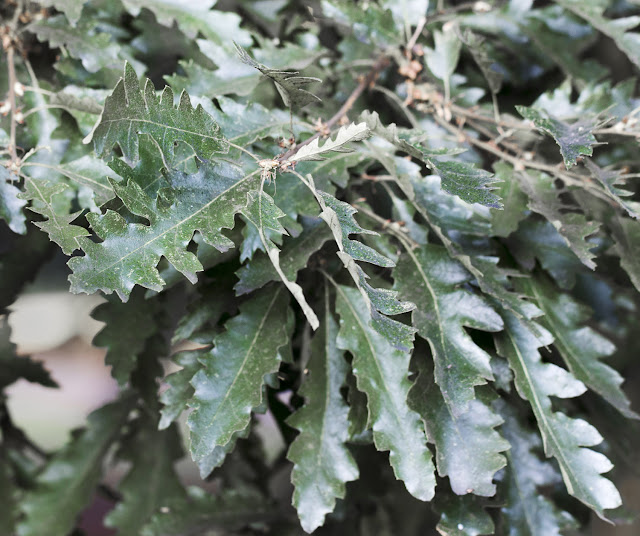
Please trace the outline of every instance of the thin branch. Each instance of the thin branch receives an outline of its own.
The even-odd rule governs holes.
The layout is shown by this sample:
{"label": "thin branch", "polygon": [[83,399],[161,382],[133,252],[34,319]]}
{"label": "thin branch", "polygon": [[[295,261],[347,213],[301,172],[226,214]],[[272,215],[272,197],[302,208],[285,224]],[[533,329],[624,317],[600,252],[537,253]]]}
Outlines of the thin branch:
{"label": "thin branch", "polygon": [[8,98],[11,112],[10,123],[10,136],[9,149],[11,157],[11,167],[16,169],[19,165],[19,158],[17,154],[16,137],[16,117],[17,113],[15,87],[17,80],[15,71],[14,54],[14,44],[11,42],[6,50],[7,58],[8,80]]}
{"label": "thin branch", "polygon": [[[326,128],[330,129],[344,117],[353,106],[364,90],[372,84],[382,70],[388,66],[390,62],[389,58],[385,54],[375,62],[367,76],[362,79],[338,111],[326,123]],[[317,133],[289,150],[277,159],[278,162],[283,162],[287,160],[297,152],[302,147],[309,144],[322,135],[321,131]]]}

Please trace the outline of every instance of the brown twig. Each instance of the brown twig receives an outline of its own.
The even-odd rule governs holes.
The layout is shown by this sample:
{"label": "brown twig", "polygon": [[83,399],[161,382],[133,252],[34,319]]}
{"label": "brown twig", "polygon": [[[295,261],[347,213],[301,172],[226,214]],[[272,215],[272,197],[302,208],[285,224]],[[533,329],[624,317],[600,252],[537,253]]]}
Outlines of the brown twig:
{"label": "brown twig", "polygon": [[11,114],[10,123],[10,137],[9,148],[11,160],[11,167],[16,168],[20,162],[17,154],[16,139],[16,116],[17,112],[16,103],[15,85],[17,80],[16,78],[14,58],[14,47],[13,43],[10,43],[6,51],[7,57],[8,81],[9,85],[8,96]]}
{"label": "brown twig", "polygon": [[[387,55],[383,55],[376,61],[367,75],[358,84],[341,107],[325,124],[326,128],[330,129],[342,119],[352,107],[365,89],[371,85],[383,69],[388,66],[390,61]],[[313,141],[321,136],[322,132],[317,133],[289,150],[277,159],[278,162],[283,162],[287,160],[293,155],[302,147],[309,144]]]}

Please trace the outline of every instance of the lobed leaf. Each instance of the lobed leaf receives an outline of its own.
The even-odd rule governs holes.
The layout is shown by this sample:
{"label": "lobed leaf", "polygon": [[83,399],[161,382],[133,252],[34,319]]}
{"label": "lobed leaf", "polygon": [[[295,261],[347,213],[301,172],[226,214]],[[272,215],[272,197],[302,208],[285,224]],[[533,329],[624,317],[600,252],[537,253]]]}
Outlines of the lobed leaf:
{"label": "lobed leaf", "polygon": [[506,310],[503,314],[506,328],[505,332],[496,336],[496,342],[500,355],[506,357],[515,373],[515,384],[519,394],[530,403],[541,433],[546,456],[554,456],[560,467],[568,492],[604,518],[604,510],[616,508],[621,505],[620,495],[614,485],[600,474],[611,471],[612,463],[602,454],[586,448],[600,443],[603,439],[596,429],[583,420],[571,418],[562,413],[553,411],[550,397],[569,398],[582,394],[586,389],[583,383],[577,380],[567,371],[553,364],[543,362],[537,349],[554,341],[547,330],[538,325],[537,334]]}
{"label": "lobed leaf", "polygon": [[89,416],[87,428],[78,435],[51,459],[37,480],[36,486],[25,495],[20,504],[21,509],[25,516],[18,526],[17,536],[41,536],[45,534],[52,536],[67,536],[74,526],[77,514],[85,508],[91,499],[93,490],[99,482],[102,474],[102,461],[110,448],[119,436],[132,406],[130,397],[125,397],[98,409]]}
{"label": "lobed leaf", "polygon": [[430,500],[434,495],[435,481],[434,470],[431,454],[427,448],[424,428],[417,413],[408,407],[406,401],[411,385],[408,378],[409,354],[392,346],[371,324],[372,318],[365,301],[357,289],[337,285],[336,309],[340,317],[340,328],[337,341],[338,348],[349,351],[353,356],[352,366],[358,389],[367,395],[368,425],[373,431],[373,437],[376,448],[382,451],[390,451],[389,459],[397,479],[403,481],[409,493],[420,500]]}
{"label": "lobed leaf", "polygon": [[341,389],[345,382],[348,366],[341,351],[336,346],[338,327],[326,303],[324,321],[312,342],[311,357],[307,365],[308,372],[298,393],[306,398],[306,404],[287,419],[287,424],[301,431],[289,448],[287,458],[294,464],[291,478],[294,486],[293,502],[304,530],[310,533],[323,524],[325,515],[334,511],[337,498],[344,498],[346,491],[345,483],[358,477],[358,468],[346,445],[348,437],[348,409],[342,398]]}
{"label": "lobed leaf", "polygon": [[123,301],[127,300],[135,284],[154,290],[160,291],[165,284],[156,267],[162,255],[180,272],[193,282],[197,281],[196,272],[202,270],[202,266],[195,255],[186,249],[196,230],[200,231],[205,242],[223,252],[234,244],[221,233],[222,229],[233,227],[235,214],[244,207],[247,201],[247,193],[258,186],[259,178],[255,172],[242,177],[236,168],[227,163],[217,164],[205,163],[194,173],[189,175],[175,170],[167,172],[167,178],[173,187],[160,190],[157,199],[150,198],[139,185],[130,180],[126,184],[112,183],[117,195],[131,212],[148,220],[150,225],[128,222],[112,209],[101,215],[89,214],[88,219],[94,230],[103,241],[97,244],[85,238],[80,244],[86,256],[70,259],[69,265],[73,272],[69,277],[72,292],[92,293],[99,290],[109,293],[115,291]]}
{"label": "lobed leaf", "polygon": [[553,137],[556,142],[559,146],[565,165],[568,169],[577,164],[577,159],[583,155],[592,156],[593,152],[592,147],[598,142],[592,132],[598,124],[592,119],[582,119],[571,124],[549,116],[543,112],[523,106],[516,106],[517,111],[526,119],[531,120],[537,129]]}
{"label": "lobed leaf", "polygon": [[152,82],[148,78],[142,91],[137,76],[130,63],[126,63],[123,76],[114,89],[111,95],[107,97],[101,119],[93,133],[93,139],[96,153],[100,156],[105,156],[117,143],[121,149],[126,161],[131,165],[139,161],[139,136],[143,134],[150,136],[158,145],[167,163],[172,164],[175,160],[175,146],[178,141],[190,145],[201,160],[206,160],[216,153],[227,153],[229,145],[219,133],[219,126],[199,105],[194,109],[187,93],[183,91],[180,96],[178,106],[174,108],[174,96],[172,90],[167,86],[158,98]]}
{"label": "lobed leaf", "polygon": [[17,180],[17,176],[13,175],[4,166],[0,165],[0,218],[4,220],[12,231],[19,234],[26,234],[26,218],[22,209],[27,203],[20,195],[21,190],[12,183]]}
{"label": "lobed leaf", "polygon": [[353,150],[344,146],[351,142],[361,141],[371,134],[365,122],[357,124],[351,123],[350,125],[341,127],[336,134],[335,138],[330,138],[320,147],[318,138],[298,149],[295,154],[288,158],[288,162],[299,162],[307,160],[321,160],[325,158],[325,153],[334,152],[349,152]]}
{"label": "lobed leaf", "polygon": [[280,361],[278,350],[288,341],[293,319],[287,304],[287,295],[280,286],[271,286],[257,293],[240,307],[240,313],[225,323],[226,331],[214,339],[214,348],[200,360],[204,367],[193,377],[192,384],[196,391],[189,404],[193,409],[188,421],[191,440],[191,453],[194,460],[199,461],[211,454],[216,447],[227,445],[236,432],[244,430],[249,425],[251,410],[261,403],[263,395],[262,387],[265,375],[277,371]]}
{"label": "lobed leaf", "polygon": [[502,319],[484,299],[460,287],[471,279],[470,275],[461,265],[450,259],[445,249],[434,245],[424,245],[417,249],[408,249],[401,257],[393,273],[395,283],[394,287],[402,297],[410,297],[421,305],[412,312],[412,322],[419,335],[428,341],[433,353],[435,368],[435,380],[450,411],[457,418],[467,411],[469,402],[475,398],[474,386],[485,384],[489,380],[493,380],[490,364],[490,356],[475,344],[464,327],[496,332],[503,328]]}

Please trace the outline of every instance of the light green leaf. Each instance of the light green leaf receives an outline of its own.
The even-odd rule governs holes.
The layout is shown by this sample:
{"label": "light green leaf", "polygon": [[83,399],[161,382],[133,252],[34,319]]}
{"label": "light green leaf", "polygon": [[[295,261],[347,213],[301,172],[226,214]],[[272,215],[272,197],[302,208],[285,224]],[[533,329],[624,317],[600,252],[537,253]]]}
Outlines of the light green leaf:
{"label": "light green leaf", "polygon": [[322,15],[334,23],[338,23],[352,31],[357,41],[368,43],[384,49],[403,44],[404,33],[397,30],[392,12],[388,9],[384,9],[376,3],[360,4],[347,0],[321,0]]}
{"label": "light green leaf", "polygon": [[461,161],[447,161],[432,159],[430,162],[430,166],[433,170],[442,180],[442,189],[448,193],[459,196],[460,198],[468,203],[478,203],[489,207],[498,208],[502,208],[499,197],[490,191],[492,188],[486,186],[497,181],[492,174],[482,169],[476,168],[472,165]]}
{"label": "light green leaf", "polygon": [[630,60],[638,67],[640,67],[640,34],[631,30],[637,27],[640,22],[640,17],[636,16],[632,16],[623,18],[607,19],[604,15],[605,9],[609,6],[609,2],[600,0],[554,0],[560,5],[574,14],[590,23],[592,26],[613,40],[621,51],[625,53]]}
{"label": "light green leaf", "polygon": [[626,218],[618,217],[612,227],[615,243],[615,252],[620,256],[620,264],[626,272],[637,290],[640,291],[640,222]]}
{"label": "light green leaf", "polygon": [[515,384],[519,394],[530,403],[542,436],[545,454],[556,458],[562,472],[564,482],[569,493],[594,510],[600,517],[604,518],[604,510],[616,508],[621,505],[621,498],[615,486],[600,474],[610,471],[613,466],[603,454],[586,448],[600,443],[603,439],[596,429],[583,420],[568,417],[563,413],[553,411],[550,397],[569,398],[582,394],[586,389],[583,383],[577,380],[567,371],[551,363],[544,363],[537,349],[553,342],[552,335],[541,326],[537,326],[537,334],[508,312],[503,311],[507,331],[496,336],[496,343],[500,354],[508,359],[515,374]]}
{"label": "light green leaf", "polygon": [[367,124],[363,122],[358,124],[352,123],[339,129],[334,138],[330,138],[320,147],[318,138],[300,148],[295,154],[288,159],[289,162],[298,162],[308,160],[321,160],[325,158],[325,153],[334,152],[351,152],[353,149],[344,146],[351,142],[361,141],[370,135]]}
{"label": "light green leaf", "polygon": [[158,312],[159,306],[158,302],[152,299],[144,300],[144,292],[136,292],[126,305],[117,300],[100,304],[94,309],[91,315],[94,319],[107,324],[93,339],[92,344],[97,347],[107,348],[107,353],[105,357],[105,364],[111,367],[111,373],[121,386],[126,384],[136,366],[138,357],[144,349],[148,339],[159,330],[155,316]]}
{"label": "light green leaf", "polygon": [[445,92],[445,100],[449,101],[450,93],[450,87],[451,77],[455,71],[459,60],[462,43],[456,33],[454,24],[445,24],[442,31],[435,30],[433,33],[434,41],[434,49],[426,47],[424,51],[426,64],[434,76],[443,81]]}
{"label": "light green leaf", "polygon": [[80,18],[83,6],[87,0],[40,0],[39,2],[41,6],[53,7],[57,10],[63,12],[71,25],[71,26],[75,26]]}
{"label": "light green leaf", "polygon": [[491,517],[476,497],[471,495],[459,496],[451,494],[445,495],[441,493],[436,501],[435,508],[441,515],[436,530],[443,536],[472,536],[489,535],[494,534],[495,529],[493,521]]}
{"label": "light green leaf", "polygon": [[555,337],[554,343],[573,375],[603,397],[624,415],[630,418],[640,418],[637,414],[630,409],[630,402],[620,387],[624,380],[617,371],[599,360],[614,353],[615,347],[610,341],[585,324],[591,315],[589,309],[572,298],[569,294],[558,292],[549,281],[538,277],[524,280],[520,283],[537,303],[546,315],[540,321]]}
{"label": "light green leaf", "polygon": [[393,346],[401,350],[407,350],[411,347],[415,330],[404,324],[383,315],[395,315],[407,312],[415,308],[414,303],[397,301],[397,292],[386,289],[377,289],[370,286],[367,282],[368,276],[355,261],[362,261],[383,267],[394,267],[394,262],[382,255],[372,248],[348,237],[352,234],[377,234],[359,226],[353,217],[357,211],[349,204],[338,200],[329,194],[314,189],[315,195],[322,209],[320,216],[328,225],[339,248],[337,254],[359,289],[370,313],[373,327],[389,341]]}
{"label": "light green leaf", "polygon": [[592,132],[596,128],[597,122],[591,118],[581,119],[571,124],[554,118],[541,111],[523,106],[516,106],[517,111],[526,119],[531,120],[537,129],[553,137],[559,147],[564,160],[565,165],[568,169],[576,164],[579,157],[583,155],[592,156],[593,152],[592,147],[598,142]]}
{"label": "light green leaf", "polygon": [[100,156],[107,154],[115,144],[119,145],[127,162],[131,165],[139,160],[139,135],[145,134],[153,138],[160,148],[166,161],[171,165],[175,160],[174,144],[181,141],[191,146],[201,160],[210,159],[214,153],[227,153],[228,144],[219,133],[219,127],[200,105],[194,109],[186,92],[181,93],[178,106],[174,108],[174,96],[172,90],[167,86],[158,98],[152,82],[148,78],[142,91],[137,76],[130,63],[126,63],[123,77],[106,100],[101,120],[93,134],[96,153]]}
{"label": "light green leaf", "polygon": [[269,78],[273,80],[279,93],[286,107],[291,107],[301,108],[313,102],[320,102],[322,99],[302,88],[316,82],[321,82],[319,78],[298,76],[298,71],[286,71],[270,68],[257,62],[238,44],[234,42],[239,56],[242,62],[256,69]]}
{"label": "light green leaf", "polygon": [[124,398],[95,410],[89,417],[87,427],[80,435],[76,435],[69,444],[54,456],[37,479],[36,487],[28,492],[22,500],[20,505],[25,517],[18,527],[18,536],[67,536],[75,524],[77,515],[91,500],[94,489],[100,480],[102,472],[102,462],[111,446],[121,433],[132,405],[132,398]]}
{"label": "light green leaf", "polygon": [[498,192],[503,201],[504,206],[503,210],[491,212],[491,230],[494,235],[502,237],[506,237],[517,230],[519,223],[527,217],[527,197],[520,187],[519,182],[514,175],[513,168],[505,162],[501,161],[494,164],[495,177],[500,180]]}
{"label": "light green leaf", "polygon": [[541,448],[541,441],[537,434],[526,429],[519,421],[514,410],[505,403],[499,403],[498,408],[504,420],[502,431],[512,448],[506,453],[508,464],[504,480],[506,505],[502,507],[502,513],[512,536],[559,536],[577,527],[576,521],[569,513],[562,511],[541,491],[543,487],[556,485],[562,478],[551,463],[542,461],[536,453]]}
{"label": "light green leaf", "polygon": [[292,314],[287,304],[287,295],[281,286],[272,286],[257,293],[240,307],[240,313],[225,324],[226,331],[215,338],[213,349],[200,360],[205,367],[191,380],[196,392],[190,404],[193,409],[188,421],[191,432],[191,452],[194,460],[199,461],[211,454],[215,447],[227,445],[235,433],[245,429],[249,423],[251,411],[262,402],[263,393],[262,388],[265,375],[278,371],[280,360],[278,349],[288,342],[293,320]]}
{"label": "light green leaf", "polygon": [[70,259],[69,265],[74,273],[69,276],[72,292],[92,293],[100,289],[107,293],[116,292],[125,302],[135,284],[158,291],[165,285],[156,267],[162,255],[194,284],[197,280],[196,273],[203,268],[196,256],[186,249],[196,230],[200,231],[206,243],[221,251],[226,250],[234,244],[221,233],[221,229],[233,227],[235,214],[246,204],[247,193],[259,185],[259,177],[256,172],[242,177],[236,167],[226,163],[216,164],[204,163],[195,174],[188,175],[175,170],[166,173],[172,188],[161,189],[156,199],[149,198],[138,185],[130,180],[126,185],[112,183],[116,193],[131,212],[148,220],[150,224],[128,223],[116,212],[108,209],[104,215],[89,214],[88,218],[94,230],[104,240],[98,244],[84,238],[80,244],[86,256]]}
{"label": "light green leaf", "polygon": [[25,178],[24,189],[19,198],[31,201],[30,210],[47,218],[45,221],[32,222],[49,235],[50,240],[58,244],[65,255],[70,255],[77,249],[81,248],[80,239],[91,234],[84,228],[70,223],[78,218],[81,212],[70,213],[72,201],[74,196],[73,191],[67,184],[29,178]]}
{"label": "light green leaf", "polygon": [[435,366],[435,379],[452,414],[457,417],[466,412],[469,402],[475,398],[474,386],[485,384],[489,380],[493,380],[489,355],[473,342],[464,327],[490,331],[500,331],[503,326],[501,318],[484,299],[460,287],[473,278],[460,264],[450,259],[444,247],[432,245],[426,245],[414,250],[406,249],[393,272],[395,283],[394,287],[403,298],[410,298],[421,306],[412,312],[412,321],[420,336],[428,340],[433,353]]}
{"label": "light green leaf", "polygon": [[153,514],[165,508],[174,501],[182,499],[186,494],[174,469],[174,464],[182,455],[180,438],[175,427],[162,431],[158,431],[153,421],[147,416],[131,424],[137,428],[134,433],[121,448],[120,457],[131,463],[131,469],[119,484],[118,489],[122,495],[122,499],[104,519],[105,526],[118,529],[121,534],[139,534],[140,530]]}
{"label": "light green leaf", "polygon": [[293,503],[305,531],[310,533],[323,524],[326,515],[334,510],[337,498],[344,498],[346,491],[346,482],[358,479],[358,468],[346,445],[348,437],[348,409],[342,398],[341,390],[345,380],[348,367],[343,354],[336,346],[338,327],[330,312],[327,301],[323,325],[312,341],[311,357],[307,365],[308,372],[298,393],[306,398],[306,404],[287,420],[287,424],[301,431],[289,448],[287,458],[294,463],[291,480],[294,486]]}
{"label": "light green leaf", "polygon": [[521,188],[529,198],[529,208],[545,217],[553,226],[582,263],[591,269],[595,269],[596,265],[593,259],[595,255],[590,251],[595,245],[585,239],[598,231],[600,224],[596,221],[588,221],[584,215],[576,212],[567,212],[567,208],[560,199],[560,193],[556,187],[554,178],[542,172],[523,172],[518,174]]}
{"label": "light green leaf", "polygon": [[40,41],[48,41],[51,48],[62,47],[73,57],[81,60],[84,68],[92,74],[104,68],[116,68],[121,65],[120,52],[120,47],[109,33],[99,31],[96,22],[82,22],[75,28],[70,28],[64,16],[59,15],[53,17],[41,19],[30,25],[29,29],[35,33]]}
{"label": "light green leaf", "polygon": [[358,388],[367,395],[368,425],[373,431],[374,443],[379,451],[390,451],[389,458],[396,477],[404,482],[408,492],[420,500],[431,500],[434,495],[435,481],[434,470],[431,454],[426,446],[426,439],[423,425],[418,414],[407,406],[407,398],[411,384],[408,378],[409,354],[394,347],[372,326],[367,304],[357,289],[337,285],[336,309],[340,317],[340,329],[337,342],[338,348],[349,351],[354,356],[352,365]]}
{"label": "light green leaf", "polygon": [[211,8],[216,4],[216,0],[199,0],[195,2],[186,2],[182,0],[123,0],[124,7],[133,17],[139,17],[142,7],[151,10],[160,24],[170,27],[175,22],[188,37],[195,38],[200,32],[204,37],[220,44],[225,43],[233,39],[244,45],[249,45],[251,41],[251,33],[239,27],[243,19],[236,13],[213,10]]}
{"label": "light green leaf", "polygon": [[4,220],[12,231],[19,234],[26,234],[26,217],[22,209],[27,203],[20,195],[20,189],[13,185],[13,182],[18,180],[17,176],[10,173],[8,169],[0,164],[0,218]]}
{"label": "light green leaf", "polygon": [[[241,211],[247,219],[258,231],[260,238],[273,267],[281,280],[299,304],[312,329],[318,329],[319,321],[313,309],[308,305],[301,287],[296,283],[288,278],[280,266],[280,250],[275,244],[271,237],[287,233],[279,221],[285,214],[275,204],[272,198],[264,192],[261,185],[259,192],[249,192],[246,207]],[[266,232],[270,232],[270,238],[266,237]]]}

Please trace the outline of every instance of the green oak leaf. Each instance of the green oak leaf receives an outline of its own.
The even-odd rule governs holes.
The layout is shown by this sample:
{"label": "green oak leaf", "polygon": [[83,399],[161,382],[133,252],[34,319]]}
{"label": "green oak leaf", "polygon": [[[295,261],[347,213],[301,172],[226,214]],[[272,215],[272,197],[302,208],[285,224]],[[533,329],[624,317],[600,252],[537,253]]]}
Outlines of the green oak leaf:
{"label": "green oak leaf", "polygon": [[266,375],[277,371],[280,363],[279,349],[288,342],[293,322],[292,314],[287,303],[287,294],[283,287],[273,285],[254,294],[251,300],[241,305],[239,314],[233,317],[225,324],[226,331],[214,338],[214,348],[200,359],[203,367],[191,380],[196,393],[188,404],[194,409],[189,418],[192,457],[196,462],[208,456],[216,447],[226,445],[236,432],[244,430],[250,422],[251,411],[261,404],[263,396],[262,386]]}
{"label": "green oak leaf", "polygon": [[214,153],[227,153],[229,145],[219,132],[219,125],[199,106],[193,108],[187,93],[183,91],[179,99],[179,104],[175,108],[173,91],[167,86],[159,97],[151,80],[147,80],[142,90],[137,76],[130,64],[126,62],[123,75],[110,96],[106,98],[101,120],[93,132],[93,139],[96,152],[99,156],[104,156],[118,143],[127,162],[132,165],[139,160],[139,136],[144,134],[153,138],[160,148],[165,160],[171,165],[176,160],[174,145],[180,142],[188,144],[201,160],[210,159]]}
{"label": "green oak leaf", "polygon": [[17,536],[67,536],[75,525],[77,514],[85,508],[91,500],[94,489],[99,483],[102,473],[102,462],[110,448],[120,435],[132,406],[132,397],[125,397],[98,409],[89,416],[87,428],[78,435],[51,459],[37,478],[36,486],[25,495],[20,505],[25,516],[18,526]]}
{"label": "green oak leaf", "polygon": [[504,207],[502,211],[491,211],[491,230],[494,235],[502,237],[507,237],[512,233],[516,231],[520,222],[527,217],[527,195],[523,192],[511,166],[505,162],[495,162],[494,167],[496,178],[500,180],[499,187],[499,195],[503,199]]}
{"label": "green oak leaf", "polygon": [[333,196],[325,192],[319,191],[314,189],[316,198],[322,209],[320,216],[328,225],[339,248],[338,256],[360,290],[367,303],[367,307],[371,315],[372,325],[381,334],[395,347],[401,350],[411,348],[415,330],[384,315],[395,315],[407,312],[416,307],[412,302],[401,302],[396,297],[398,293],[387,289],[373,288],[367,282],[368,277],[364,271],[355,261],[361,261],[384,267],[393,267],[395,263],[374,249],[362,243],[348,238],[352,234],[377,234],[358,225],[353,216],[357,211],[350,204],[340,201]]}
{"label": "green oak leaf", "polygon": [[585,324],[591,315],[589,309],[575,300],[568,293],[561,293],[547,280],[540,277],[523,280],[520,284],[546,314],[540,321],[555,337],[554,344],[559,351],[568,367],[575,377],[601,396],[627,417],[636,419],[640,417],[630,409],[630,402],[621,387],[624,378],[616,371],[599,360],[613,354],[616,348],[610,341]]}
{"label": "green oak leaf", "polygon": [[19,197],[30,201],[29,210],[45,217],[45,221],[34,221],[33,223],[49,235],[50,240],[58,244],[65,255],[70,255],[76,250],[82,248],[80,240],[90,234],[88,230],[83,227],[70,224],[80,216],[81,212],[70,213],[74,194],[72,188],[66,183],[35,179],[25,177],[24,190]]}
{"label": "green oak leaf", "polygon": [[622,172],[615,170],[606,170],[599,167],[590,159],[584,162],[593,177],[601,183],[609,197],[613,200],[633,218],[640,218],[640,203],[626,199],[625,198],[633,195],[633,192],[619,187],[624,184],[624,179],[621,178]]}
{"label": "green oak leaf", "polygon": [[86,2],[86,0],[40,0],[40,4],[44,6],[54,7],[57,10],[65,14],[71,26],[75,26],[80,18],[83,6]]}
{"label": "green oak leaf", "polygon": [[118,529],[121,534],[137,534],[153,514],[165,508],[174,501],[179,500],[186,495],[173,465],[183,455],[179,436],[175,427],[159,431],[150,416],[145,416],[132,423],[134,431],[132,436],[128,437],[120,449],[119,457],[131,463],[131,469],[117,486],[123,498],[107,515],[104,520],[105,526]]}
{"label": "green oak leaf", "polygon": [[336,309],[340,317],[340,329],[337,341],[338,348],[349,351],[353,356],[352,368],[357,381],[357,388],[367,395],[368,425],[373,431],[373,437],[376,448],[381,451],[390,451],[389,460],[397,478],[403,481],[409,493],[420,500],[431,500],[434,495],[435,482],[434,469],[431,454],[426,445],[425,431],[418,414],[408,407],[406,400],[411,386],[408,377],[409,353],[396,348],[372,326],[372,318],[365,301],[357,289],[337,285]]}
{"label": "green oak leaf", "polygon": [[179,352],[172,356],[172,361],[182,368],[178,371],[170,374],[164,378],[164,382],[169,387],[161,393],[159,399],[163,406],[161,410],[161,416],[158,427],[161,430],[167,429],[182,413],[187,407],[188,401],[193,397],[194,391],[191,381],[201,367],[199,360],[204,352],[200,350],[186,351]]}
{"label": "green oak leaf", "polygon": [[325,515],[334,510],[337,498],[344,498],[346,491],[346,482],[358,479],[358,468],[346,445],[349,434],[348,408],[342,398],[341,389],[345,382],[348,366],[341,351],[336,346],[338,327],[326,303],[324,321],[312,342],[311,357],[307,365],[308,372],[298,393],[306,398],[306,404],[287,419],[287,423],[301,432],[290,446],[287,457],[294,465],[291,478],[294,486],[293,502],[305,531],[310,533],[323,524]]}
{"label": "green oak leaf", "polygon": [[48,41],[51,48],[62,47],[73,57],[81,60],[84,68],[90,73],[94,73],[104,68],[115,68],[121,65],[120,47],[109,33],[101,32],[95,22],[82,22],[76,27],[70,28],[65,16],[59,15],[53,17],[37,20],[30,26],[30,30],[34,32],[40,41]]}
{"label": "green oak leaf", "polygon": [[100,289],[109,294],[114,291],[126,302],[135,284],[158,291],[165,285],[156,267],[162,255],[180,272],[193,282],[197,281],[196,272],[203,268],[196,256],[186,249],[195,231],[200,231],[206,243],[221,251],[229,249],[233,244],[220,230],[234,226],[234,215],[246,205],[248,192],[259,186],[259,177],[255,171],[243,177],[237,168],[227,163],[203,163],[197,172],[189,175],[174,170],[166,173],[172,188],[161,189],[156,200],[147,196],[139,185],[129,180],[126,184],[112,183],[117,195],[131,212],[148,220],[150,224],[128,223],[116,212],[108,210],[103,214],[89,214],[88,218],[94,230],[103,240],[99,244],[84,238],[80,244],[86,256],[72,258],[68,263],[73,272],[70,277],[72,292],[92,293]]}
{"label": "green oak leaf", "polygon": [[[280,266],[288,279],[295,280],[296,273],[307,266],[310,256],[317,252],[330,237],[330,231],[323,223],[316,220],[303,223],[304,230],[300,235],[294,238],[285,239],[280,256]],[[239,279],[234,288],[237,295],[242,295],[262,287],[269,282],[279,279],[278,274],[267,256],[262,253],[257,253],[251,261],[238,270],[237,275]]]}
{"label": "green oak leaf", "polygon": [[501,318],[484,299],[462,288],[472,277],[460,264],[452,260],[442,246],[426,245],[417,249],[409,250],[401,256],[393,273],[395,288],[403,298],[410,298],[421,305],[412,312],[412,322],[419,335],[429,341],[433,353],[435,366],[435,381],[439,386],[450,412],[457,418],[466,412],[469,402],[475,398],[474,386],[485,384],[489,380],[493,380],[489,355],[472,341],[464,327],[488,331],[501,331],[503,324]]}
{"label": "green oak leaf", "polygon": [[577,164],[577,159],[583,155],[590,156],[594,153],[592,147],[598,142],[592,132],[596,128],[597,124],[593,119],[582,119],[570,124],[564,121],[552,117],[541,111],[523,106],[516,106],[517,111],[526,119],[531,120],[537,129],[553,137],[556,142],[559,146],[566,167],[569,168]]}
{"label": "green oak leaf", "polygon": [[105,364],[111,367],[111,373],[121,386],[126,384],[136,366],[138,356],[142,353],[149,338],[158,332],[158,327],[156,317],[160,306],[157,300],[144,298],[144,293],[139,288],[140,292],[135,292],[126,305],[117,300],[111,300],[97,306],[91,313],[91,317],[106,324],[99,333],[95,335],[92,344],[97,347],[107,348],[107,353],[105,357]]}
{"label": "green oak leaf", "polygon": [[633,16],[609,19],[604,16],[605,9],[609,6],[608,2],[604,2],[601,0],[554,0],[560,5],[572,13],[586,21],[599,31],[613,40],[619,49],[638,67],[640,67],[640,33],[630,31],[637,27],[640,20],[637,16]]}
{"label": "green oak leaf", "polygon": [[434,382],[424,355],[414,357],[418,376],[409,394],[408,402],[411,408],[418,412],[423,419],[429,441],[436,445],[436,461],[439,475],[443,477],[448,476],[452,490],[458,495],[473,494],[483,496],[493,496],[497,490],[493,480],[496,472],[506,465],[506,458],[502,453],[508,449],[509,445],[495,429],[503,421],[492,409],[487,396],[479,396],[468,403],[466,412],[459,414],[454,413],[447,404],[439,388]]}
{"label": "green oak leaf", "polygon": [[612,483],[600,475],[611,470],[612,464],[603,454],[586,448],[599,444],[603,439],[595,428],[583,420],[569,417],[563,413],[553,411],[550,397],[571,398],[584,393],[586,387],[566,370],[551,363],[544,363],[537,349],[553,342],[553,338],[547,330],[538,325],[535,333],[508,311],[503,311],[506,331],[495,336],[499,354],[507,358],[515,374],[515,384],[519,395],[530,403],[542,436],[545,454],[554,457],[559,464],[568,492],[593,510],[601,517],[605,517],[604,510],[616,508],[622,504],[619,493]]}
{"label": "green oak leaf", "polygon": [[560,536],[577,527],[576,521],[568,512],[560,510],[541,490],[547,486],[553,486],[561,481],[561,476],[552,464],[541,460],[537,453],[542,448],[539,435],[525,428],[518,418],[514,409],[503,402],[497,405],[504,422],[502,431],[512,448],[506,452],[508,463],[503,481],[506,503],[501,509],[512,536]]}
{"label": "green oak leaf", "polygon": [[215,496],[198,487],[194,486],[188,489],[188,497],[173,501],[165,512],[158,512],[152,518],[140,531],[140,536],[183,536],[200,532],[203,527],[222,530],[223,532],[236,531],[250,525],[262,524],[270,519],[273,514],[273,505],[269,504],[262,495],[252,488],[244,487],[237,489],[224,489]]}
{"label": "green oak leaf", "polygon": [[472,165],[462,161],[440,160],[434,158],[430,160],[430,168],[442,179],[442,189],[450,194],[459,196],[464,201],[468,203],[477,203],[494,208],[502,208],[499,197],[490,190],[493,189],[486,186],[497,181],[492,174],[482,169],[476,168]]}
{"label": "green oak leaf", "polygon": [[600,225],[595,221],[588,221],[584,215],[574,212],[566,212],[567,208],[560,199],[560,193],[554,183],[554,179],[545,173],[522,172],[518,174],[520,185],[522,189],[529,198],[529,208],[545,217],[554,227],[569,247],[585,266],[595,270],[596,265],[593,260],[595,256],[590,250],[595,246],[585,240],[591,235],[597,232]]}

